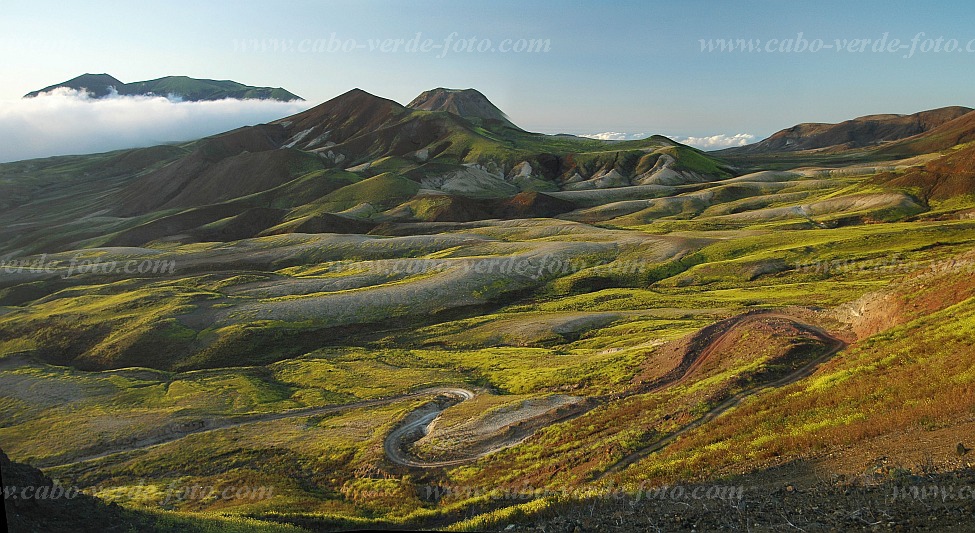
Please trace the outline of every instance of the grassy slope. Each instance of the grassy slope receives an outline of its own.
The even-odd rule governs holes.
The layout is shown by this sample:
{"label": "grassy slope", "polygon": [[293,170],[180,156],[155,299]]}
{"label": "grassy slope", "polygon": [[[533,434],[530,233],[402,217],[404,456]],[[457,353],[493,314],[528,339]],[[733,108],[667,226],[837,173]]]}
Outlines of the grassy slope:
{"label": "grassy slope", "polygon": [[[553,221],[447,228],[426,240],[320,241],[298,236],[280,236],[235,244],[154,245],[156,251],[181,259],[181,272],[173,278],[77,278],[53,289],[49,281],[37,281],[35,297],[0,292],[9,303],[0,316],[0,353],[4,354],[1,443],[16,460],[64,459],[175,423],[333,404],[397,394],[432,384],[460,383],[491,388],[504,395],[564,393],[593,396],[622,393],[642,367],[660,356],[661,345],[723,318],[749,309],[797,306],[835,307],[891,285],[904,275],[963,253],[975,244],[975,223],[958,215],[974,207],[969,198],[932,199],[927,214],[893,213],[839,221],[826,217],[734,222],[683,213],[612,220],[615,231]],[[259,502],[180,502],[177,512],[251,514],[328,526],[436,523],[491,511],[492,503],[481,498],[452,498],[438,505],[419,499],[416,489],[432,482],[501,486],[525,483],[592,487],[592,473],[686,422],[770,366],[770,352],[741,349],[695,381],[663,393],[633,396],[545,430],[522,446],[420,480],[383,462],[380,441],[394,423],[420,402],[408,401],[334,415],[264,422],[187,438],[141,453],[53,471],[110,499],[146,478],[160,491],[169,482],[214,484],[265,483],[281,489],[273,499]],[[860,342],[805,381],[780,390],[767,391],[611,479],[626,485],[722,475],[817,453],[899,431],[949,427],[975,409],[971,360],[975,307],[960,287],[958,301],[913,312],[906,323]],[[48,350],[48,362],[173,367],[216,332],[199,314],[252,299],[272,301],[279,297],[246,295],[254,286],[343,280],[353,285],[338,292],[369,290],[430,279],[426,274],[400,278],[357,278],[388,259],[502,256],[562,241],[613,242],[615,249],[578,255],[589,262],[578,271],[544,279],[533,290],[501,299],[487,312],[481,308],[419,320],[385,321],[382,329],[322,332],[303,324],[268,321],[232,325],[231,349],[209,362],[238,367],[190,372],[139,370],[84,372],[63,367],[21,363],[15,352]],[[362,176],[332,170],[305,175],[281,187],[326,192],[293,212],[295,217],[387,201],[389,190],[406,199],[417,190],[402,159],[390,158]],[[584,141],[524,138],[518,143],[537,151],[591,146],[578,163],[600,165],[630,151],[680,150],[657,140],[605,145]],[[486,129],[445,154],[443,165],[517,153]],[[865,176],[843,179],[814,193],[821,200],[900,190]],[[740,203],[768,190],[739,185],[715,187],[720,199],[703,208],[753,209]],[[598,326],[556,331],[554,325],[597,313],[614,314]],[[946,287],[963,286],[965,272],[951,284],[942,279],[910,289],[929,299]],[[680,157],[689,171],[721,171],[721,167],[692,153]],[[779,340],[756,330],[751,341],[762,347]],[[60,444],[38,450],[38,434]],[[123,503],[157,507],[150,499]],[[296,353],[274,351],[286,344]]]}
{"label": "grassy slope", "polygon": [[[4,373],[8,379],[27,376],[35,383],[77,384],[91,393],[83,401],[37,409],[36,398],[7,399],[10,426],[0,433],[3,442],[15,443],[10,452],[23,460],[37,431],[54,431],[62,436],[64,447],[47,451],[55,455],[83,448],[94,432],[109,441],[201,413],[228,415],[339,402],[401,392],[422,384],[467,381],[518,394],[563,390],[564,385],[584,384],[571,392],[594,394],[623,389],[639,364],[655,352],[647,341],[677,338],[734,309],[816,303],[829,306],[853,299],[903,274],[873,261],[892,249],[920,265],[948,257],[972,242],[969,222],[887,224],[829,230],[799,230],[717,242],[702,249],[689,273],[696,273],[698,286],[608,289],[586,294],[552,294],[474,319],[484,327],[510,316],[524,322],[539,313],[634,310],[642,313],[584,334],[577,340],[552,348],[399,348],[470,328],[470,323],[446,323],[436,328],[378,339],[380,352],[339,349],[308,358],[272,364],[270,373],[235,370],[185,374],[104,375],[39,367]],[[889,389],[889,397],[916,398],[934,394],[944,402],[955,396],[957,409],[967,409],[965,390],[972,374],[963,359],[945,357],[965,350],[970,302],[887,334],[884,342],[870,341],[805,385],[764,394],[784,397],[771,411],[766,401],[749,403],[709,426],[717,429],[690,435],[658,458],[645,460],[629,470],[623,480],[678,479],[707,465],[716,473],[747,458],[757,460],[781,454],[784,446],[800,454],[815,449],[823,439],[845,439],[920,423],[951,423],[954,410],[932,419],[922,404],[890,412],[888,396],[864,399],[861,391],[888,380],[909,384],[895,372],[914,372],[916,362],[927,372],[950,373],[958,391],[949,387]],[[120,488],[142,477],[172,481],[161,473],[173,467],[171,458],[227,456],[227,462],[211,462],[207,472],[179,467],[190,480],[212,483],[254,478],[283,487],[286,496],[262,506],[230,506],[226,510],[293,513],[327,523],[365,514],[405,522],[451,512],[448,505],[414,514],[427,506],[410,495],[410,479],[367,480],[356,469],[385,469],[379,455],[360,444],[341,444],[334,428],[359,427],[367,420],[395,420],[395,411],[352,413],[335,419],[326,438],[329,453],[309,464],[308,450],[288,452],[289,461],[247,466],[272,451],[306,445],[315,438],[290,431],[291,423],[277,422],[228,432],[228,442],[188,438],[164,448],[147,458],[135,458],[119,464],[104,462],[93,477],[66,470],[57,474],[93,486],[105,480]],[[612,457],[648,438],[638,428],[673,411],[692,413],[700,401],[707,402],[708,385],[696,392],[681,390],[657,397],[636,397],[578,420],[588,429],[578,433],[573,423],[548,430],[530,444],[450,474],[454,482],[479,485],[547,477],[567,452],[583,457]],[[832,261],[856,254],[859,261],[819,272],[784,272],[747,281],[749,263],[787,255],[791,249],[798,258]],[[915,346],[915,327],[931,337],[932,355],[898,364],[887,347]],[[337,477],[309,477],[303,486],[284,481],[290,474],[286,464],[303,464],[302,472],[345,472]],[[838,403],[827,422],[803,405],[820,401],[825,394]],[[604,431],[603,421],[625,416],[632,420],[622,433]],[[760,429],[785,416],[795,431],[771,434]],[[754,369],[743,359],[738,367],[730,367],[715,384]],[[729,446],[710,446],[721,439],[740,441],[746,456],[729,454]],[[560,483],[586,483],[582,467],[558,478]],[[78,426],[72,422],[78,409],[85,409],[93,426]],[[561,450],[557,463],[549,463],[537,450]],[[689,315],[674,308],[711,308],[710,315]],[[226,508],[209,505],[180,507],[185,511]],[[522,465],[495,474],[493,464]],[[96,430],[99,419],[116,421],[114,426]],[[379,439],[384,432],[379,426],[365,435]],[[270,431],[277,435],[273,442],[257,439]],[[473,500],[451,504],[467,508],[479,505]],[[958,317],[949,329],[941,325],[948,316]],[[855,414],[863,411],[878,414],[865,419]],[[710,267],[708,280],[698,273]],[[809,397],[796,399],[796,390]]]}

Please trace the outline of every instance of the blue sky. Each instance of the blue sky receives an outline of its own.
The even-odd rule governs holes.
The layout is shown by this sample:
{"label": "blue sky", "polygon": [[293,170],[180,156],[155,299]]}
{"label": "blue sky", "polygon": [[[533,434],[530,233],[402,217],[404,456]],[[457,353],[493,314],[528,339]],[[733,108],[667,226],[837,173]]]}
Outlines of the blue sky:
{"label": "blue sky", "polygon": [[[789,39],[802,32],[806,39],[880,39],[884,33],[908,43],[921,31],[925,38],[957,39],[963,49],[975,36],[975,3],[941,1],[937,6],[911,2],[710,2],[699,1],[567,2],[500,1],[475,4],[468,2],[270,1],[60,2],[5,0],[0,25],[0,100],[18,98],[23,93],[88,72],[107,72],[126,82],[177,74],[284,87],[316,103],[355,87],[405,103],[423,90],[439,86],[480,89],[523,128],[545,132],[595,133],[608,131],[693,136],[746,133],[760,137],[802,121],[837,121],[872,113],[907,113],[947,105],[975,105],[975,51],[895,53],[853,52],[781,53],[701,52],[700,38]],[[455,39],[490,39],[495,47],[505,39],[549,39],[551,48],[545,53],[452,52],[445,54],[370,51],[366,46],[346,53],[310,50],[333,37],[366,45],[369,39],[411,39],[417,32],[439,44],[456,31]],[[306,50],[273,51],[273,40],[306,44]],[[250,42],[267,42],[263,51],[251,47]]]}

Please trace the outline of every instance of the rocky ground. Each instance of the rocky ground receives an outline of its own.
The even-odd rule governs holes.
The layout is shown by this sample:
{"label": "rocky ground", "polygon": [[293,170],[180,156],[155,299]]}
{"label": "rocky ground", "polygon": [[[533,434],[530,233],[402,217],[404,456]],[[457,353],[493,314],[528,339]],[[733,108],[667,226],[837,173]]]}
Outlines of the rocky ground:
{"label": "rocky ground", "polygon": [[[571,504],[518,523],[500,525],[498,531],[529,531],[546,533],[600,531],[711,531],[722,530],[760,532],[765,531],[975,531],[975,469],[969,468],[952,472],[918,476],[881,468],[873,479],[863,478],[851,481],[843,478],[802,488],[790,484],[761,487],[744,483],[740,498],[710,499],[690,497],[696,487],[704,495],[710,487],[706,485],[671,487],[668,491],[645,493],[642,497],[606,498]],[[734,481],[720,487],[735,487]]]}

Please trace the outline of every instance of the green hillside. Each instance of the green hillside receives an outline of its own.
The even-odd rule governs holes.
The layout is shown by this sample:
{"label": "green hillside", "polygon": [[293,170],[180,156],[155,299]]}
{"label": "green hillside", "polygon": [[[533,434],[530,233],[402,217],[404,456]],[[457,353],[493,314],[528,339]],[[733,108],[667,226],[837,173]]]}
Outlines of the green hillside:
{"label": "green hillside", "polygon": [[219,80],[199,79],[183,76],[168,76],[152,80],[125,83],[107,74],[84,74],[70,80],[43,88],[24,95],[28,98],[62,87],[78,90],[86,90],[98,99],[109,95],[113,88],[119,95],[144,95],[171,96],[188,101],[200,101],[230,99],[268,99],[284,101],[302,100],[301,98],[282,88],[248,86],[231,80]]}
{"label": "green hillside", "polygon": [[[969,480],[975,401],[975,201],[966,115],[914,137],[832,151],[788,151],[715,156],[659,136],[619,143],[530,133],[499,119],[485,97],[427,94],[421,110],[355,90],[294,116],[180,145],[0,164],[0,445],[22,475],[37,472],[88,491],[87,508],[106,522],[167,530],[331,530],[400,528],[463,530],[638,530],[651,522],[678,528],[779,530],[784,520],[808,530],[886,527],[909,515],[967,520],[967,500],[915,508],[876,495],[896,487]],[[750,491],[734,501],[633,501],[660,487],[710,488],[718,484]],[[188,79],[166,79],[156,87],[190,90]],[[181,489],[199,486],[230,495],[199,497]],[[830,500],[848,506],[823,514]]]}

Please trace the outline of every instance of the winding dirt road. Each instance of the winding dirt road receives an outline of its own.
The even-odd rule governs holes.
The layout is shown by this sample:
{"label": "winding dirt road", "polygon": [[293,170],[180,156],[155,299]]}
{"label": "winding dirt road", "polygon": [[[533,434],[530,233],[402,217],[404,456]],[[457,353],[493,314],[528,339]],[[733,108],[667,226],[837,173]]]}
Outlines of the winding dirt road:
{"label": "winding dirt road", "polygon": [[200,426],[183,430],[175,429],[163,435],[143,438],[133,442],[113,447],[108,450],[79,457],[73,457],[68,461],[59,461],[57,457],[37,461],[35,465],[42,468],[69,466],[136,451],[149,449],[176,441],[188,436],[239,427],[254,423],[340,412],[355,409],[392,404],[392,403],[429,396],[459,396],[471,399],[475,394],[467,389],[445,386],[437,386],[423,389],[400,395],[361,401],[345,404],[297,409],[280,412],[229,418],[221,420],[217,419],[199,420]]}
{"label": "winding dirt road", "polygon": [[[448,407],[475,398],[476,392],[461,387],[439,386],[394,396],[345,404],[301,409],[217,420],[213,419],[198,421],[199,426],[176,429],[159,436],[148,437],[104,451],[60,462],[57,457],[37,462],[38,466],[47,468],[74,465],[164,445],[192,435],[233,428],[255,423],[338,412],[382,405],[433,395],[434,400],[415,410],[385,437],[383,445],[385,455],[393,464],[413,468],[440,468],[460,465],[522,442],[532,436],[533,431],[514,442],[505,442],[472,456],[444,461],[426,461],[413,457],[407,450],[408,445],[425,435],[431,423]],[[694,421],[645,448],[632,452],[598,475],[596,479],[618,472],[635,462],[660,450],[681,436],[712,420],[737,405],[744,399],[766,388],[786,386],[812,374],[819,365],[847,346],[846,342],[818,327],[803,322],[791,315],[772,312],[753,312],[730,318],[702,329],[691,341],[691,349],[677,366],[656,380],[612,397],[593,398],[586,408],[549,422],[555,424],[581,415],[597,405],[635,395],[657,392],[682,383],[696,372],[714,353],[717,346],[738,327],[751,321],[779,319],[788,321],[799,327],[815,334],[828,344],[828,349],[822,354],[785,376],[740,392],[725,400]]]}
{"label": "winding dirt road", "polygon": [[[724,320],[700,330],[691,341],[691,349],[676,367],[654,381],[615,397],[596,398],[589,408],[572,416],[578,416],[599,404],[639,394],[658,392],[685,382],[689,378],[714,355],[718,346],[739,327],[751,322],[773,319],[785,320],[804,330],[813,333],[827,344],[827,349],[823,353],[787,375],[768,383],[761,384],[736,394],[711,409],[699,418],[651,445],[628,455],[600,474],[597,479],[621,470],[627,466],[663,448],[681,436],[699,427],[737,405],[744,399],[766,388],[786,386],[812,374],[819,365],[847,346],[846,342],[818,327],[801,321],[796,317],[782,313],[758,311],[744,314]],[[389,461],[402,466],[427,469],[460,465],[522,442],[533,435],[529,434],[516,441],[502,444],[469,457],[439,461],[423,461],[408,453],[407,446],[425,435],[431,423],[449,406],[459,402],[433,408],[429,404],[417,410],[387,436],[384,442],[384,451]],[[703,345],[695,349],[694,343],[704,341]],[[459,399],[463,401],[472,398],[472,394]],[[565,418],[551,422],[564,422]]]}
{"label": "winding dirt road", "polygon": [[440,461],[419,461],[406,452],[405,447],[427,433],[429,425],[448,407],[457,403],[472,399],[475,394],[467,389],[455,389],[450,393],[443,394],[457,398],[448,404],[444,405],[429,404],[415,411],[397,427],[387,435],[384,441],[384,451],[388,459],[392,462],[399,465],[417,468],[434,468],[458,465],[468,462],[486,454],[468,458]]}
{"label": "winding dirt road", "polygon": [[743,400],[767,388],[776,388],[794,383],[812,374],[818,366],[846,347],[847,343],[819,327],[802,322],[793,316],[777,313],[756,313],[732,318],[728,329],[708,345],[708,349],[702,352],[679,378],[667,383],[662,383],[648,393],[668,388],[681,382],[703,363],[712,352],[711,348],[717,345],[738,326],[750,321],[772,318],[787,320],[802,328],[812,332],[829,343],[827,348],[823,353],[792,372],[773,381],[761,384],[739,392],[710,409],[702,416],[656,442],[646,447],[628,454],[596,477],[596,481],[608,475],[619,472],[635,462],[648,456],[662,449],[683,435],[714,419],[737,405]]}

